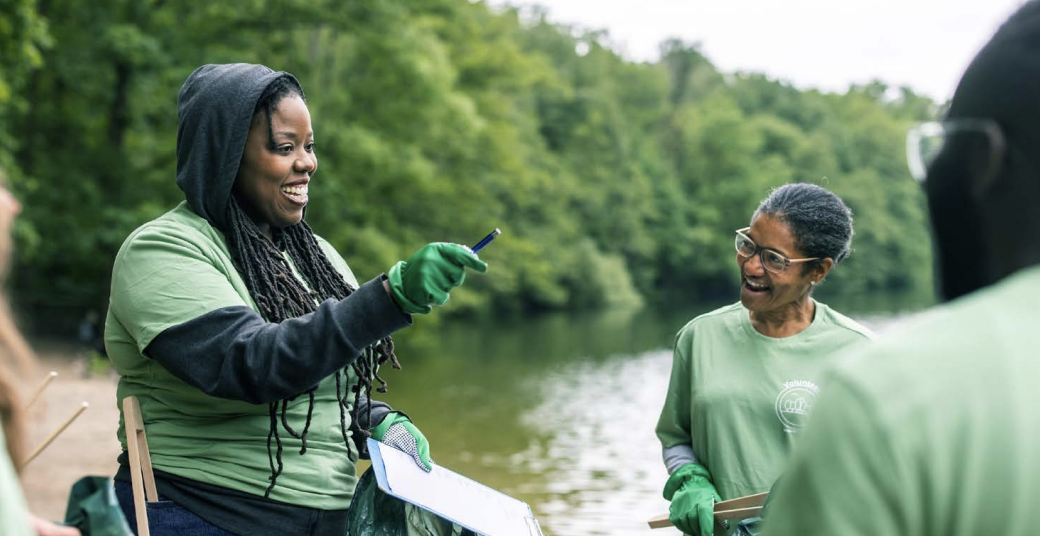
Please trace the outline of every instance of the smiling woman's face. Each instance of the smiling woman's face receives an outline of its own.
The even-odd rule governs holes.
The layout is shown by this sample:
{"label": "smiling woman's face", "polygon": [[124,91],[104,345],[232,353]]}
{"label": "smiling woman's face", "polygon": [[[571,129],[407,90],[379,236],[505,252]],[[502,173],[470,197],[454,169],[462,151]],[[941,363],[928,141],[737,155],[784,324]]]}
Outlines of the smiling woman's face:
{"label": "smiling woman's face", "polygon": [[272,113],[269,122],[265,112],[259,112],[254,118],[248,134],[242,160],[233,188],[233,192],[243,209],[266,235],[271,236],[271,228],[282,228],[302,222],[304,208],[308,201],[308,184],[317,167],[310,116],[306,105],[299,95],[288,95],[282,99]]}
{"label": "smiling woman's face", "polygon": [[[762,264],[760,254],[757,253],[746,259],[737,253],[737,263],[741,273],[741,287],[740,298],[742,303],[748,310],[758,313],[768,313],[799,302],[809,296],[810,282],[820,277],[815,271],[798,264],[792,264],[778,274],[767,271]],[[802,258],[806,256],[795,247],[795,238],[788,225],[779,219],[766,215],[761,215],[753,221],[747,235],[762,249],[773,250],[790,259]]]}

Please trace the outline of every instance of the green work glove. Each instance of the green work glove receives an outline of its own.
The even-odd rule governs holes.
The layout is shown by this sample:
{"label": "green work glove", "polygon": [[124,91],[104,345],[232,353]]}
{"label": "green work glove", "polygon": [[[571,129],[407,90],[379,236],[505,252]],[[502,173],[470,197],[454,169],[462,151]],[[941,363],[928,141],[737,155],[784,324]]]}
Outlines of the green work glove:
{"label": "green work glove", "polygon": [[487,272],[487,264],[481,260],[465,246],[449,243],[431,243],[420,249],[407,260],[399,262],[391,268],[388,274],[390,293],[393,299],[402,310],[410,314],[429,313],[432,309],[431,305],[442,305],[449,300],[449,291],[463,283],[467,267],[482,273]]}
{"label": "green work glove", "polygon": [[407,416],[402,413],[394,411],[389,413],[380,424],[370,430],[371,435],[375,440],[409,454],[420,468],[427,472],[432,470],[428,441],[422,433],[410,420]]}
{"label": "green work glove", "polygon": [[669,520],[684,533],[696,536],[709,536],[713,534],[714,512],[714,504],[721,499],[710,479],[710,475],[705,467],[692,461],[680,467],[672,473],[665,485],[663,494],[665,499],[671,501],[669,512]]}

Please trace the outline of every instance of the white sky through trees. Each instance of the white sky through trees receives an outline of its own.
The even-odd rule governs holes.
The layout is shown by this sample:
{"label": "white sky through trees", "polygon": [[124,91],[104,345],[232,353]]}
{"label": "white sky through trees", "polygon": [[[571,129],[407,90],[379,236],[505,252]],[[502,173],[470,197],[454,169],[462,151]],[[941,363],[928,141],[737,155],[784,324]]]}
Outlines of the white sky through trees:
{"label": "white sky through trees", "polygon": [[843,91],[852,83],[864,83],[876,78],[893,86],[906,85],[941,102],[950,98],[965,67],[982,45],[1023,0],[511,0],[487,0],[492,6],[513,5],[540,5],[547,9],[550,21],[590,29],[607,29],[612,47],[628,59],[652,61],[658,58],[658,44],[673,36],[688,42],[700,42],[707,57],[723,72],[744,71],[762,72],[804,88],[816,88],[827,91]]}

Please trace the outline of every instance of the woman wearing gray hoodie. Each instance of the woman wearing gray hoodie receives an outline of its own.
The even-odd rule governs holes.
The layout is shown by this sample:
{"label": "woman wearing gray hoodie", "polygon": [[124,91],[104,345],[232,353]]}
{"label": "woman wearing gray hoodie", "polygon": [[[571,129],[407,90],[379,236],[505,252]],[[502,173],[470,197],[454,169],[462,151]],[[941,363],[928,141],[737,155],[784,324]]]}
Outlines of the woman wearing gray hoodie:
{"label": "woman wearing gray hoodie", "polygon": [[[355,465],[368,435],[410,452],[421,467],[430,470],[428,442],[405,415],[368,399],[380,363],[397,362],[390,333],[411,324],[411,314],[427,312],[446,301],[451,289],[463,283],[466,267],[483,273],[488,267],[463,245],[434,243],[361,286],[345,262],[327,242],[314,235],[304,219],[310,181],[317,170],[314,137],[302,87],[292,75],[259,65],[231,64],[202,66],[189,76],[178,96],[177,182],[187,198],[178,207],[132,232],[115,260],[105,339],[108,352],[119,374],[118,398],[137,396],[143,416],[161,501],[149,505],[151,534],[348,534],[349,513],[356,483]],[[133,520],[125,437],[119,428],[124,451],[116,478],[117,494],[129,519]],[[413,513],[407,517],[428,530],[447,530],[450,526]]]}

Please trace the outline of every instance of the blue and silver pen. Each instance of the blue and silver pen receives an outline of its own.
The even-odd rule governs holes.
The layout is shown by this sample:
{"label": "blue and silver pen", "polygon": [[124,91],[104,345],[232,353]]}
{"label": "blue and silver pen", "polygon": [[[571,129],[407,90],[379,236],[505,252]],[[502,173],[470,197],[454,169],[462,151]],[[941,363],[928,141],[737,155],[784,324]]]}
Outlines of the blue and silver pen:
{"label": "blue and silver pen", "polygon": [[471,249],[473,253],[477,253],[483,248],[487,245],[497,236],[502,233],[499,228],[495,228],[495,229],[474,246]]}

